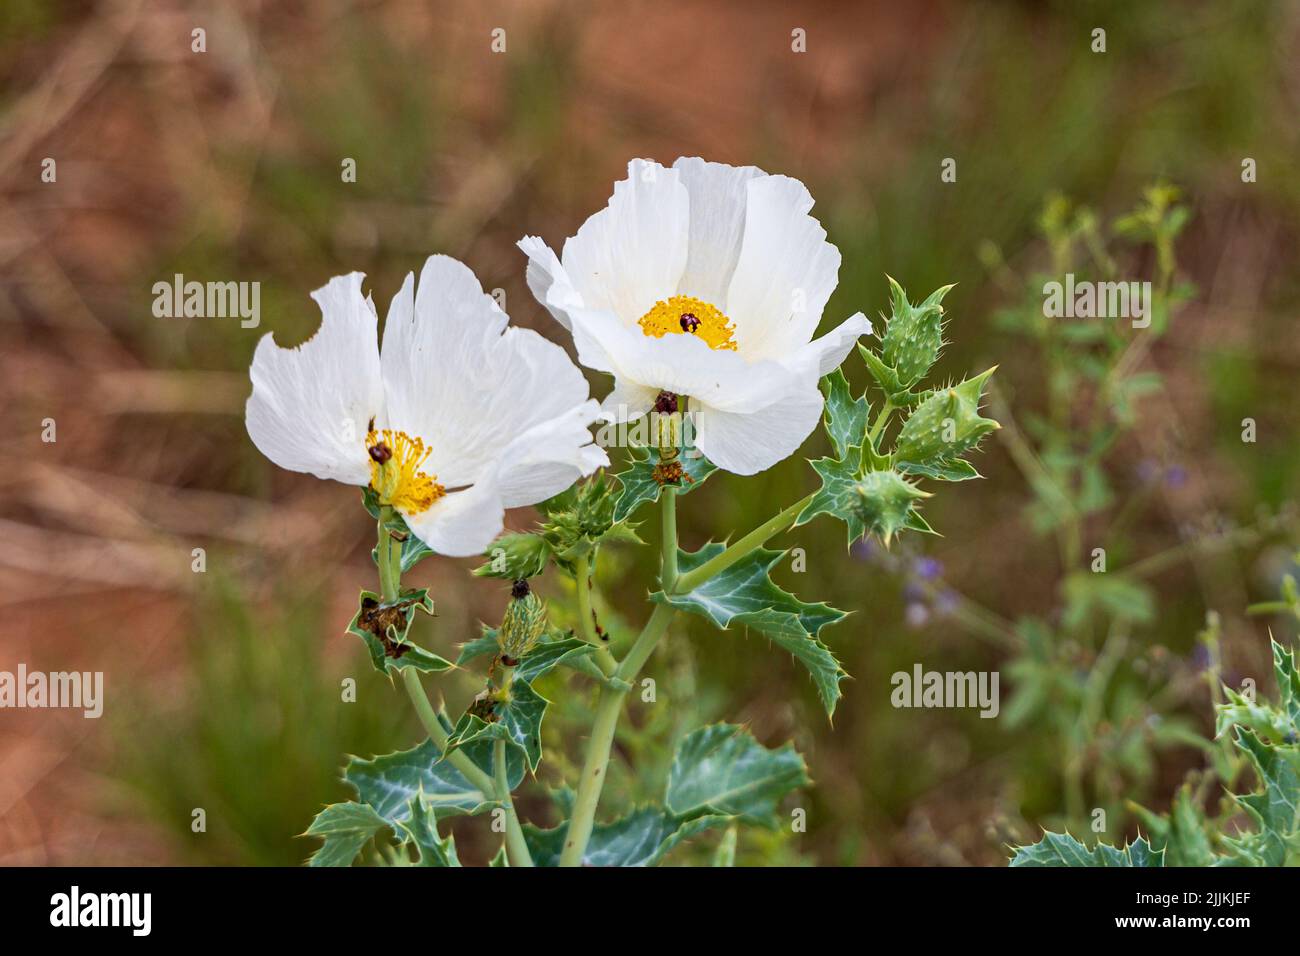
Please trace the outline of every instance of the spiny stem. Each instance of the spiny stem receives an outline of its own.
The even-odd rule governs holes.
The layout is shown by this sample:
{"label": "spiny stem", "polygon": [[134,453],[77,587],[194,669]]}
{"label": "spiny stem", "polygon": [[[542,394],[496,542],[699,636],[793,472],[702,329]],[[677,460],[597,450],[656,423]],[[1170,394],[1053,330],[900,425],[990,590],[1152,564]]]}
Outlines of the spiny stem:
{"label": "spiny stem", "polygon": [[799,515],[812,500],[815,494],[810,494],[787,508],[755,529],[719,554],[698,567],[679,576],[673,589],[675,593],[685,593],[740,561],[777,534],[791,527]]}

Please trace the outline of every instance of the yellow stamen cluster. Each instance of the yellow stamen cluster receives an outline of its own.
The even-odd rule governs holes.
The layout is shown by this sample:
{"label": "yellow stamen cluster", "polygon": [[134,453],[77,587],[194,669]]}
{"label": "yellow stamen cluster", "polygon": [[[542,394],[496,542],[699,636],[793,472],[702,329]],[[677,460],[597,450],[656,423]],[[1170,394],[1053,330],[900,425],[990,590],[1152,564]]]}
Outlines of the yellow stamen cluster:
{"label": "yellow stamen cluster", "polygon": [[378,432],[372,429],[367,435],[366,446],[370,456],[370,486],[377,494],[381,503],[395,507],[408,515],[425,511],[439,498],[445,495],[445,488],[436,482],[436,475],[425,474],[420,469],[431,453],[420,438],[409,436],[404,432],[385,429]]}
{"label": "yellow stamen cluster", "polygon": [[667,300],[657,302],[638,322],[645,335],[659,339],[667,334],[692,334],[701,339],[711,348],[717,350],[736,350],[737,346],[732,337],[734,328],[725,314],[711,304],[692,296],[676,295]]}

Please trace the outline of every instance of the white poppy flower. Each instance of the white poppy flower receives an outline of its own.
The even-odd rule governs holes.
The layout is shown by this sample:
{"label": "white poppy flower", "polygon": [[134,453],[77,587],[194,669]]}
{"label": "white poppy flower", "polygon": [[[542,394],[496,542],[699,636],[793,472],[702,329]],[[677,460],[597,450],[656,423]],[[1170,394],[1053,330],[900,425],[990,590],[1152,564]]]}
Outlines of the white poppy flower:
{"label": "white poppy flower", "polygon": [[561,260],[539,237],[527,236],[518,244],[529,257],[528,284],[533,293],[573,335],[581,364],[615,375],[615,388],[603,405],[607,416],[621,422],[652,410],[661,391],[690,400],[697,448],[715,465],[743,476],[761,471],[792,454],[817,425],[824,404],[817,381],[840,364],[858,337],[872,330],[864,314],[856,314],[816,341],[812,338],[836,282],[841,255],[809,212],[814,202],[802,182],[760,170],[682,158],[670,169],[649,161],[633,160],[605,209],[593,214],[564,246]]}
{"label": "white poppy flower", "polygon": [[437,553],[456,557],[482,553],[503,528],[504,509],[543,501],[609,462],[605,452],[593,443],[587,426],[599,417],[599,405],[588,397],[588,384],[562,348],[530,330],[507,327],[508,319],[464,264],[443,255],[427,259],[417,287],[410,273],[390,305],[379,350],[374,302],[361,292],[363,273],[337,277],[312,294],[324,316],[316,336],[294,349],[279,348],[268,333],[257,346],[250,372],[253,390],[246,407],[246,428],[258,450],[283,468],[374,489],[381,503],[394,506],[417,536]]}

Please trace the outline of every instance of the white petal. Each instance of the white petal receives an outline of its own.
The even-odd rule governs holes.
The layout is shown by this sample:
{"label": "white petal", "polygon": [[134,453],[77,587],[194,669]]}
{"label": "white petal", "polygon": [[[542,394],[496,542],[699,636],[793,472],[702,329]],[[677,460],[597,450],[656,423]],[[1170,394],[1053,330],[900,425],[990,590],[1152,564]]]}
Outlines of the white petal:
{"label": "white petal", "polygon": [[454,557],[461,557],[482,554],[504,527],[504,508],[499,491],[488,481],[460,490],[451,492],[439,499],[427,510],[418,514],[404,514],[408,525],[417,536],[438,554]]}
{"label": "white petal", "polygon": [[734,411],[752,411],[765,406],[793,388],[800,376],[798,371],[776,361],[747,362],[738,352],[712,349],[696,336],[671,334],[658,338],[646,336],[638,327],[628,328],[612,315],[604,312],[575,311],[574,335],[581,359],[584,340],[610,358],[610,368],[621,388],[665,390],[688,396],[719,409]]}
{"label": "white petal", "polygon": [[586,367],[605,372],[613,372],[613,362],[598,341],[585,331],[581,323],[583,314],[587,311],[568,274],[550,249],[539,237],[526,236],[516,244],[529,256],[527,275],[530,290],[561,324],[572,333],[579,360]]}
{"label": "white petal", "polygon": [[519,507],[543,501],[566,489],[576,481],[609,464],[607,452],[593,443],[588,427],[600,415],[598,402],[590,400],[560,416],[541,422],[515,438],[501,453],[501,461],[494,479],[506,507]]}
{"label": "white petal", "polygon": [[794,453],[820,421],[824,400],[816,387],[798,389],[782,396],[780,400],[757,412],[745,413],[726,412],[706,406],[700,409],[696,421],[695,446],[712,462],[720,468],[739,475],[751,475],[766,469]]}
{"label": "white petal", "polygon": [[807,214],[814,202],[802,182],[783,176],[767,176],[747,182],[747,207],[741,251],[728,291],[724,311],[736,325],[735,337],[741,352],[750,358],[779,358],[810,342],[826,303],[837,284],[840,255],[817,220]]}
{"label": "white petal", "polygon": [[516,245],[527,255],[529,260],[526,272],[526,279],[528,287],[536,299],[550,311],[554,318],[567,329],[571,329],[571,321],[567,312],[567,306],[581,306],[581,298],[574,289],[558,258],[539,236],[524,236]]}
{"label": "white petal", "polygon": [[810,374],[819,379],[840,366],[860,336],[872,333],[870,321],[860,312],[855,314],[825,335],[804,346],[784,362],[787,366]]}
{"label": "white petal", "polygon": [[614,423],[622,423],[631,421],[641,417],[650,411],[656,400],[660,389],[641,385],[625,379],[617,379],[614,388],[601,404],[602,414],[606,421]]}
{"label": "white petal", "polygon": [[267,458],[284,468],[361,486],[370,480],[364,441],[369,420],[384,413],[384,398],[376,336],[377,322],[373,304],[361,294],[362,273],[332,278],[329,283],[311,294],[322,310],[322,325],[313,337],[295,349],[277,347],[271,334],[264,336],[257,346],[250,371],[253,389],[246,406],[246,427],[253,442]]}
{"label": "white petal", "polygon": [[690,220],[688,259],[677,290],[680,294],[696,296],[721,308],[725,306],[729,285],[739,258],[744,229],[748,181],[767,174],[753,166],[736,167],[692,157],[678,159],[674,164],[689,195]]}
{"label": "white petal", "polygon": [[444,256],[433,256],[425,263],[410,311],[407,286],[394,301],[384,339],[383,360],[389,395],[389,419],[393,426],[423,438],[431,453],[428,468],[446,488],[471,485],[494,473],[503,451],[516,437],[539,424],[568,414],[588,401],[588,383],[562,348],[530,330],[506,327],[507,318],[465,265]]}
{"label": "white petal", "polygon": [[562,265],[587,309],[612,311],[626,324],[634,324],[658,301],[675,294],[687,260],[690,199],[677,171],[649,161],[633,160],[628,165],[628,178],[616,183],[608,207],[592,215],[563,248]]}

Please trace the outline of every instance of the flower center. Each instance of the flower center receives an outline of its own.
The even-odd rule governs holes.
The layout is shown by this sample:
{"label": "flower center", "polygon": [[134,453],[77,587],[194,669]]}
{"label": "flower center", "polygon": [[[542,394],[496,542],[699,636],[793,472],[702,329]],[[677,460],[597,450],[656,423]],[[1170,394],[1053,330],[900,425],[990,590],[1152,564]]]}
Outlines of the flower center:
{"label": "flower center", "polygon": [[420,438],[408,436],[405,432],[386,429],[377,432],[372,428],[367,435],[366,444],[370,460],[370,486],[377,494],[381,504],[393,506],[408,514],[422,513],[446,493],[444,487],[436,482],[436,475],[429,475],[420,470],[431,453]]}
{"label": "flower center", "polygon": [[732,337],[734,329],[727,316],[714,306],[695,297],[678,295],[656,303],[638,322],[645,335],[659,339],[667,334],[689,334],[700,338],[711,348],[717,350],[736,350],[737,346]]}

